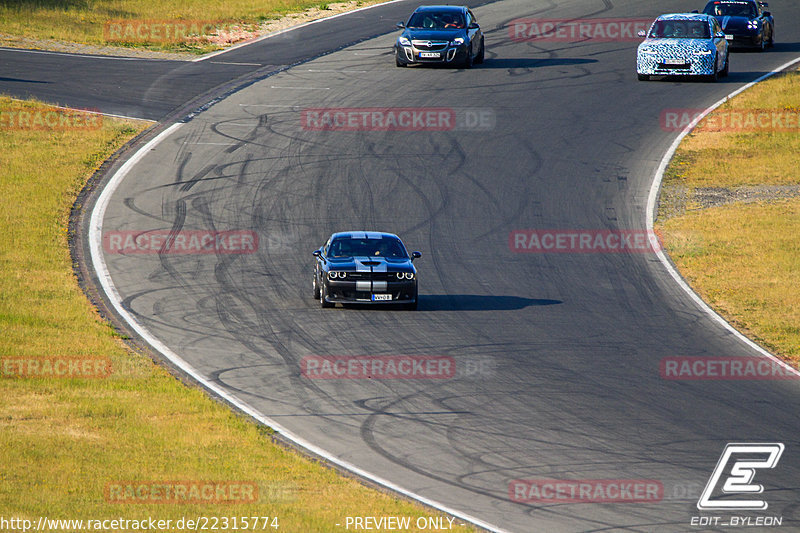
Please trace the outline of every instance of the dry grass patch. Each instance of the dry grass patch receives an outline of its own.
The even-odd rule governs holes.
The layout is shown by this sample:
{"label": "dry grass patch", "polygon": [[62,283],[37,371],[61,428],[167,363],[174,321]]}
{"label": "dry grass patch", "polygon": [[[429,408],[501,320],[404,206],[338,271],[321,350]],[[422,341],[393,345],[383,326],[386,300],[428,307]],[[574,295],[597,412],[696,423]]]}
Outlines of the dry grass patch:
{"label": "dry grass patch", "polygon": [[[69,50],[59,43],[77,43],[99,47],[109,46],[199,54],[221,49],[231,44],[293,25],[362,6],[377,3],[383,0],[356,0],[334,3],[316,0],[48,0],[0,0],[0,42],[7,46]],[[288,14],[292,14],[286,24],[282,19]],[[100,48],[96,53],[112,53]]]}
{"label": "dry grass patch", "polygon": [[[800,183],[800,123],[791,131],[720,132],[704,130],[702,126],[685,138],[666,172],[659,203],[659,215],[656,228],[663,236],[665,247],[683,275],[703,298],[741,331],[796,366],[800,363],[800,257],[800,200],[797,196]],[[716,114],[755,109],[780,110],[800,116],[800,72],[795,71],[771,78],[729,101]]]}

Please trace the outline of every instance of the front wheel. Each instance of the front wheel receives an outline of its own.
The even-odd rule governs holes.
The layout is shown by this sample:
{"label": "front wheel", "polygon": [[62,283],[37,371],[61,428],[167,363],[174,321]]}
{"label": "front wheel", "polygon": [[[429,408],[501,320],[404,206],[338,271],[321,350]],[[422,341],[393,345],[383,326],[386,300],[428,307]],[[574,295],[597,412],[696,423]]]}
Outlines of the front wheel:
{"label": "front wheel", "polygon": [[409,310],[417,310],[418,308],[418,291],[416,288],[413,295],[414,299],[414,303],[409,303],[404,305],[404,309]]}
{"label": "front wheel", "polygon": [[772,48],[773,46],[774,48],[774,27],[771,27],[770,33],[770,37],[768,41],[768,47]]}
{"label": "front wheel", "polygon": [[478,56],[476,57],[474,62],[477,64],[481,64],[484,62],[485,56],[485,46],[483,38],[481,41],[481,47]]}
{"label": "front wheel", "polygon": [[332,308],[335,304],[327,301],[327,297],[328,295],[327,290],[324,283],[320,289],[320,297],[319,297],[321,308]]}
{"label": "front wheel", "polygon": [[643,74],[637,74],[639,82],[640,81],[649,81],[650,77],[649,75]]}
{"label": "front wheel", "polygon": [[721,74],[721,77],[727,77],[729,73],[729,66],[730,54],[726,55],[725,65],[723,69],[720,74]]}
{"label": "front wheel", "polygon": [[467,48],[466,53],[466,57],[464,60],[463,64],[463,68],[468,69],[470,69],[473,65],[473,60],[472,49],[471,45]]}
{"label": "front wheel", "polygon": [[705,76],[706,81],[715,82],[719,79],[720,75],[720,71],[717,70],[717,63],[718,59],[715,55],[712,65],[712,74]]}
{"label": "front wheel", "polygon": [[318,285],[317,284],[317,278],[316,273],[315,271],[313,282],[313,295],[314,299],[319,299],[320,297],[320,290]]}

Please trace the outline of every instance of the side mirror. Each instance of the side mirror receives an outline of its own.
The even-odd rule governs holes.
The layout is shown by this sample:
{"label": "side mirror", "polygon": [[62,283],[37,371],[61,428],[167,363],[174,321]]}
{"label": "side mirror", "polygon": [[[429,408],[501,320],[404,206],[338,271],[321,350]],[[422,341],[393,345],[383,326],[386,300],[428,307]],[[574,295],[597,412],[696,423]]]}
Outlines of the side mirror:
{"label": "side mirror", "polygon": [[695,9],[696,10],[692,10],[691,13],[699,13],[699,11]]}
{"label": "side mirror", "polygon": [[637,33],[638,36],[641,37],[645,37],[646,35],[646,34],[645,30],[639,30]]}
{"label": "side mirror", "polygon": [[417,251],[413,251],[411,255],[411,258],[412,262],[413,260],[421,257],[422,256],[421,252]]}
{"label": "side mirror", "polygon": [[399,29],[405,29],[405,25],[404,22],[399,22],[396,24],[396,28]]}
{"label": "side mirror", "polygon": [[764,17],[769,17],[771,16],[771,12],[767,11],[766,11],[763,13]]}
{"label": "side mirror", "polygon": [[480,29],[479,25],[475,22],[471,22],[468,27],[468,29]]}
{"label": "side mirror", "polygon": [[313,256],[317,257],[321,257],[322,253],[320,249],[313,251]]}

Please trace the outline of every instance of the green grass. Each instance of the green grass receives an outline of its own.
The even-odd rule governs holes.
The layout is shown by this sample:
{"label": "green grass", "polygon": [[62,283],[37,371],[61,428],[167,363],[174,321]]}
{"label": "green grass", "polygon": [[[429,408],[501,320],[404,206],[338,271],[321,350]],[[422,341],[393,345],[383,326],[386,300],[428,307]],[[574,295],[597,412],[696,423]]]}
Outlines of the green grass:
{"label": "green grass", "polygon": [[[741,203],[703,209],[691,201],[691,192],[697,187],[718,187],[733,188],[746,185],[800,185],[800,130],[791,132],[732,132],[706,131],[701,127],[682,142],[665,175],[659,219],[655,228],[662,234],[665,246],[681,272],[700,295],[737,328],[796,366],[800,363],[800,203],[798,198],[784,199],[773,202]],[[724,113],[732,109],[765,109],[800,110],[800,72],[795,71],[768,79],[731,100],[719,111]],[[664,203],[671,188],[687,188],[692,210],[665,221],[663,215],[670,210]]]}
{"label": "green grass", "polygon": [[109,42],[104,29],[109,21],[213,21],[223,28],[232,26],[247,30],[253,30],[259,23],[318,6],[328,10],[329,3],[316,0],[0,0],[0,33],[17,37],[65,41],[96,45],[114,44],[120,46],[201,53],[221,48],[215,44],[201,41],[181,40],[177,42]]}
{"label": "green grass", "polygon": [[[54,110],[42,104],[0,98],[0,265],[0,358],[15,357],[38,360],[50,356],[108,357],[113,369],[110,377],[89,379],[0,377],[0,517],[86,519],[155,517],[176,520],[183,516],[279,516],[280,532],[341,531],[336,525],[348,516],[427,516],[431,513],[419,506],[372,489],[271,442],[270,431],[239,416],[195,388],[185,386],[144,355],[133,353],[89,304],[74,278],[68,244],[67,224],[70,208],[85,182],[99,164],[147,124],[106,118],[99,127],[58,130],[14,128],[10,113]],[[177,480],[256,482],[261,487],[259,503],[224,504],[116,504],[105,501],[106,484],[128,480],[164,482]]]}

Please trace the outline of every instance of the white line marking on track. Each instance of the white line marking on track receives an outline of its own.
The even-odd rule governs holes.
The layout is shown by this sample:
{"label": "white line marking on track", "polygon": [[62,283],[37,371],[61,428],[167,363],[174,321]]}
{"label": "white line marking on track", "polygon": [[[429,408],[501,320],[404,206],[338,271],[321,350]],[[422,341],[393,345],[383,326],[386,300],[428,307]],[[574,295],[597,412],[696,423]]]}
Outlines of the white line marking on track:
{"label": "white line marking on track", "polygon": [[186,60],[179,60],[158,58],[142,57],[107,56],[103,55],[79,54],[42,50],[35,50],[12,48],[0,48],[0,50],[5,51],[24,53],[50,55],[98,59],[130,61],[161,61],[186,62]]}
{"label": "white line marking on track", "polygon": [[267,104],[239,104],[239,106],[246,107],[260,107],[283,108],[299,108],[299,106],[295,105],[289,105]]}
{"label": "white line marking on track", "polygon": [[365,70],[360,70],[338,69],[307,69],[308,72],[315,72],[334,73],[338,72],[345,73],[365,73],[369,72]]}
{"label": "white line marking on track", "polygon": [[[655,208],[662,180],[667,167],[679,145],[685,136],[692,131],[701,120],[715,109],[730,99],[760,82],[787,69],[800,61],[799,57],[782,65],[770,72],[732,92],[706,109],[681,131],[661,160],[649,192],[645,214],[648,233],[652,240],[656,238],[654,234]],[[660,246],[654,246],[658,258],[674,280],[705,313],[720,324],[748,346],[764,356],[777,363],[790,372],[800,376],[799,371],[773,355],[737,330],[705,302],[686,282],[669,261]]]}
{"label": "white line marking on track", "polygon": [[298,90],[330,90],[330,87],[313,87],[291,86],[276,86],[272,85],[271,88],[274,89]]}
{"label": "white line marking on track", "polygon": [[211,61],[208,63],[217,64],[229,65],[246,66],[262,66],[262,64],[260,63],[245,63],[235,62],[215,61]]}

